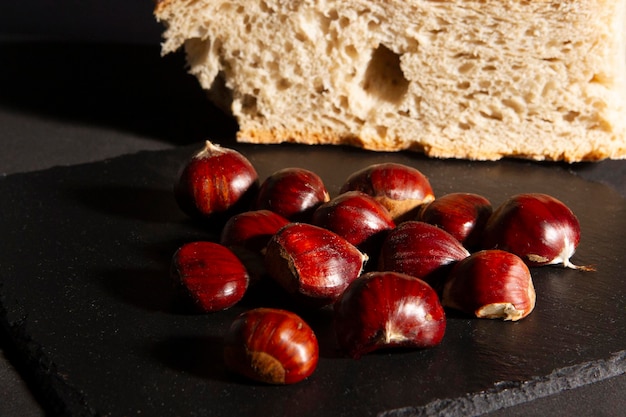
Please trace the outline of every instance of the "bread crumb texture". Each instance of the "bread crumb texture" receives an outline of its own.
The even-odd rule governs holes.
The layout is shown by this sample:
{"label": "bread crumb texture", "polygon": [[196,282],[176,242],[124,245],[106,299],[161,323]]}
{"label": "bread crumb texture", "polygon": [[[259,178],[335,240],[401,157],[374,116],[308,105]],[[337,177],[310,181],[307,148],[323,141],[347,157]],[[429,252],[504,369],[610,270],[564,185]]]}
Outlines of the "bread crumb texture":
{"label": "bread crumb texture", "polygon": [[626,0],[251,0],[229,1],[207,0],[160,0],[155,9],[155,17],[164,24],[162,51],[166,54],[184,47],[189,69],[214,100],[233,114],[239,123],[238,141],[264,143],[347,144],[380,151],[415,150],[434,157],[491,160],[508,157],[575,162],[626,158]]}

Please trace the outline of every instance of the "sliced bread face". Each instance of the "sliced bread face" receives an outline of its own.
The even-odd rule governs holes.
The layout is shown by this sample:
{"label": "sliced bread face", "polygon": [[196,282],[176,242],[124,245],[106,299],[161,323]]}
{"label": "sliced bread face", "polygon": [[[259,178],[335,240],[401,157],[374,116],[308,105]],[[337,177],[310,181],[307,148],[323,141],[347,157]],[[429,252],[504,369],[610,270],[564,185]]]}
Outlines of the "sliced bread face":
{"label": "sliced bread face", "polygon": [[238,141],[264,143],[348,144],[381,151],[416,150],[434,157],[494,160],[504,157],[574,161],[626,158],[626,0],[346,0],[250,0],[228,1],[206,0],[162,0],[156,5],[155,16],[165,24],[163,53],[185,48],[190,71],[216,102],[232,113],[239,123]]}

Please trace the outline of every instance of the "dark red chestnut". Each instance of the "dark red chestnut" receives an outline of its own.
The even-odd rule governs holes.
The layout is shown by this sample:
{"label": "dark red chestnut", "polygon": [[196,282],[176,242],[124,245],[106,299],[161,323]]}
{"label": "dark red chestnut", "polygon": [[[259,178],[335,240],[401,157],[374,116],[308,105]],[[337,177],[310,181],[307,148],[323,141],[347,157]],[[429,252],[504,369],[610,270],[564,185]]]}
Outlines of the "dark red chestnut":
{"label": "dark red chestnut", "polygon": [[411,215],[417,207],[434,199],[434,194],[428,179],[418,169],[398,163],[381,163],[368,166],[350,175],[340,189],[340,193],[354,190],[363,192],[376,198],[391,214],[393,219],[398,223],[402,220],[415,216]]}
{"label": "dark red chestnut", "polygon": [[320,205],[331,198],[321,178],[314,172],[302,168],[290,167],[276,171],[264,180],[260,187],[256,202],[255,208],[270,210],[292,221],[308,221],[313,211]]}
{"label": "dark red chestnut", "polygon": [[190,299],[196,309],[202,312],[213,312],[231,307],[242,299],[248,287],[249,277],[246,268],[233,252],[221,245],[213,242],[199,241],[185,244],[178,249],[173,256],[171,269],[173,278],[176,284],[182,291],[186,298]]}
{"label": "dark red chestnut", "polygon": [[452,193],[439,197],[423,206],[420,210],[417,220],[423,221],[437,226],[445,230],[457,239],[467,248],[474,248],[480,245],[482,236],[482,232],[486,223],[493,211],[491,204],[488,199],[478,194],[457,192],[459,193]]}
{"label": "dark red chestnut", "polygon": [[220,243],[230,249],[235,253],[245,266],[250,276],[251,285],[258,282],[264,278],[267,274],[265,268],[263,258],[263,252],[269,240],[278,230],[289,222],[289,221],[278,214],[268,210],[254,210],[237,214],[229,218],[224,225],[220,238]]}
{"label": "dark red chestnut", "polygon": [[524,193],[510,197],[496,209],[485,226],[483,241],[483,248],[488,249],[495,248],[511,252],[519,256],[530,266],[537,266],[555,264],[562,264],[567,267],[585,269],[590,268],[573,265],[570,260],[580,241],[580,228],[579,221],[571,210],[561,201],[547,194],[535,193]]}
{"label": "dark red chestnut", "polygon": [[323,204],[316,209],[311,218],[311,223],[335,232],[364,252],[371,258],[372,254],[378,254],[382,240],[387,232],[395,227],[395,223],[387,209],[372,197],[359,191],[349,191],[333,198],[328,202]]}
{"label": "dark red chestnut", "polygon": [[454,263],[469,256],[469,253],[457,239],[439,227],[421,221],[407,221],[400,224],[388,234],[383,243],[379,260],[378,270],[383,271],[395,271],[423,279],[436,289],[440,291],[440,282],[448,268]]}
{"label": "dark red chestnut", "polygon": [[179,207],[188,215],[195,218],[203,218],[213,217],[218,215],[226,217],[238,211],[243,211],[251,203],[258,188],[258,174],[248,159],[238,152],[206,141],[205,147],[185,163],[174,186],[174,194]]}
{"label": "dark red chestnut", "polygon": [[231,325],[224,339],[224,360],[227,368],[250,379],[270,384],[291,384],[299,382],[310,376],[316,369],[319,358],[319,351],[318,342],[315,334],[308,324],[297,315],[286,310],[266,308],[257,308],[243,313],[237,317]]}
{"label": "dark red chestnut", "polygon": [[516,321],[528,316],[535,307],[536,296],[531,274],[528,267],[521,258],[509,252],[498,250],[482,250],[465,259],[458,262],[452,269],[444,287],[442,298],[442,305],[456,309],[479,318],[500,319]]}
{"label": "dark red chestnut", "polygon": [[368,256],[359,251],[356,247],[340,236],[326,229],[306,223],[290,223],[282,228],[268,243],[265,256],[265,263],[268,274],[289,293],[315,306],[329,304],[335,301],[350,283],[360,275]]}
{"label": "dark red chestnut", "polygon": [[283,217],[276,213],[268,210],[254,210],[237,214],[230,218],[225,224],[221,233],[220,243],[225,246],[230,247],[241,247],[259,254],[266,246],[270,238],[281,228],[290,222]]}
{"label": "dark red chestnut", "polygon": [[444,310],[435,291],[423,280],[404,274],[392,272],[369,272],[352,282],[334,306],[334,324],[339,347],[351,357],[356,358],[378,349],[398,347],[423,348],[434,347],[440,343],[445,333],[446,321]]}

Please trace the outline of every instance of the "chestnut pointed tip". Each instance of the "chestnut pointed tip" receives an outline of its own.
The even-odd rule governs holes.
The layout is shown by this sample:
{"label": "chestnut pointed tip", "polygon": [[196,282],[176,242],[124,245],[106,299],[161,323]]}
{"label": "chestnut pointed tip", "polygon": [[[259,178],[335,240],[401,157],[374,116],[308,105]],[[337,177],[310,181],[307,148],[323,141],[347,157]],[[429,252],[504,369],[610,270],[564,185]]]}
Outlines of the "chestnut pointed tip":
{"label": "chestnut pointed tip", "polygon": [[566,268],[587,272],[592,272],[596,271],[596,269],[595,265],[579,265],[572,263],[569,259],[565,259],[562,264],[564,268]]}

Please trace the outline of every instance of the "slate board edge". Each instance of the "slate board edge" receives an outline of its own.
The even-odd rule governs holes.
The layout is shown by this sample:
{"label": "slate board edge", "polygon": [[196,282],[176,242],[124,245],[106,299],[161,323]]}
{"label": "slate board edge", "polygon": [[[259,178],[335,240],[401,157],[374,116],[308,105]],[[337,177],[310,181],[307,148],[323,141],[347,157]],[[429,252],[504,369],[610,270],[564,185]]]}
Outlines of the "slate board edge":
{"label": "slate board edge", "polygon": [[99,415],[89,405],[83,394],[65,380],[57,371],[56,364],[45,354],[41,345],[30,337],[26,328],[27,319],[25,316],[17,322],[10,322],[3,301],[2,283],[0,280],[0,331],[6,334],[8,341],[13,345],[5,347],[17,362],[17,368],[25,379],[29,389],[45,409],[46,415],[55,416],[94,416]]}
{"label": "slate board edge", "polygon": [[626,373],[626,351],[615,352],[609,359],[586,362],[576,365],[554,370],[551,374],[526,381],[512,383],[502,382],[492,389],[484,392],[470,394],[457,398],[436,400],[424,406],[402,408],[380,413],[378,417],[417,417],[438,416],[442,415],[458,417],[472,417],[518,405],[562,392],[568,390],[578,388]]}

